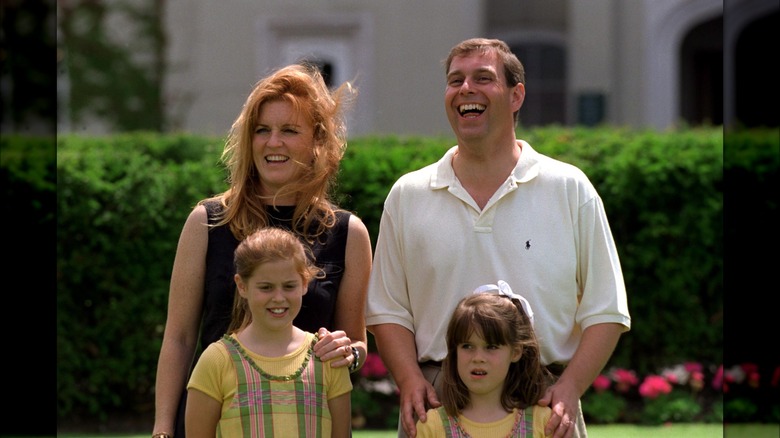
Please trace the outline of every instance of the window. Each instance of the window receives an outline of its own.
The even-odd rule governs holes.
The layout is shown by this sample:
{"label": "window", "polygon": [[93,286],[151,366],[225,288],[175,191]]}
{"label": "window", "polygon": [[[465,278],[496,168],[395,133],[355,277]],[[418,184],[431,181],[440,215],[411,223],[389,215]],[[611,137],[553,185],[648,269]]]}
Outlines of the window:
{"label": "window", "polygon": [[519,125],[524,126],[535,126],[551,124],[566,124],[566,62],[564,49],[556,45],[544,43],[531,43],[510,45],[511,50],[517,55],[525,68],[526,84],[526,94],[524,103],[520,110],[519,117]]}

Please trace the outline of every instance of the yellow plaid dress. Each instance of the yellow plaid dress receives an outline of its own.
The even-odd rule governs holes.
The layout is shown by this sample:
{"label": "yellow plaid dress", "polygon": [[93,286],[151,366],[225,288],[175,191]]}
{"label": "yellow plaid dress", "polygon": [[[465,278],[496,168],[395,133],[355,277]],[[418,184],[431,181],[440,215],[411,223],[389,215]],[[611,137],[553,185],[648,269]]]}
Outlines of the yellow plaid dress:
{"label": "yellow plaid dress", "polygon": [[285,437],[329,437],[331,430],[331,418],[327,400],[327,392],[324,386],[323,363],[313,353],[312,347],[316,341],[316,336],[310,345],[303,364],[296,373],[288,376],[273,376],[264,371],[249,357],[235,338],[226,335],[219,341],[224,344],[235,366],[237,379],[237,390],[230,404],[223,412],[217,430],[217,437],[272,437],[282,423]]}

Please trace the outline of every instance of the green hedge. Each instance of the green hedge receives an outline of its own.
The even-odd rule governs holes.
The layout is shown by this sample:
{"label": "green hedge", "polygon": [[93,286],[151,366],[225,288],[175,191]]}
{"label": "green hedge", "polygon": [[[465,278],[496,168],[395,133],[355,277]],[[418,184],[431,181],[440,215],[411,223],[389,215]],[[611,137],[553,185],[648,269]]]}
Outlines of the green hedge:
{"label": "green hedge", "polygon": [[[137,133],[95,138],[60,136],[56,147],[57,305],[57,403],[59,419],[83,416],[104,418],[114,411],[152,411],[155,369],[165,320],[169,279],[178,236],[187,214],[200,198],[225,190],[225,174],[219,163],[223,138]],[[645,373],[685,360],[714,364],[723,363],[723,137],[720,128],[662,132],[599,128],[546,127],[521,133],[538,151],[577,165],[589,175],[604,200],[621,257],[634,327],[621,341],[610,364]],[[385,137],[352,138],[342,165],[336,199],[365,220],[375,244],[383,200],[393,182],[403,173],[437,160],[454,141],[449,138]],[[29,144],[29,139],[2,139],[4,190],[24,199],[51,205],[54,167],[50,156],[27,154],[24,160],[5,160],[8,152],[25,148],[13,144]],[[776,181],[778,139],[761,131],[733,137],[736,143],[752,145],[725,169],[728,173],[744,172],[763,182]],[[38,215],[51,222],[51,214]]]}
{"label": "green hedge", "polygon": [[142,407],[150,404],[166,312],[168,284],[179,233],[189,212],[199,198],[223,190],[225,175],[218,168],[220,141],[193,137],[137,134],[103,138],[59,137],[57,153],[57,222],[59,238],[57,253],[58,289],[58,334],[70,333],[58,338],[58,413],[63,416],[70,412],[104,416],[113,410]]}

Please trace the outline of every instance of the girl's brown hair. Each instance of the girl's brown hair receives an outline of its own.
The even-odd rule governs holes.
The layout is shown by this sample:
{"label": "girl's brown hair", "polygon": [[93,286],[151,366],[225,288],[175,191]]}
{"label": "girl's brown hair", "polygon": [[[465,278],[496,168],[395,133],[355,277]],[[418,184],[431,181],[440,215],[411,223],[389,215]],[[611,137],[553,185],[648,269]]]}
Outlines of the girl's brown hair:
{"label": "girl's brown hair", "polygon": [[462,299],[456,308],[449,322],[446,338],[448,354],[443,363],[443,403],[449,416],[457,416],[470,402],[469,391],[459,376],[457,366],[457,346],[467,341],[474,332],[490,344],[499,345],[507,345],[522,352],[520,359],[510,365],[504,384],[501,400],[502,405],[508,412],[515,408],[522,409],[536,404],[543,395],[551,380],[551,374],[541,363],[541,352],[531,322],[518,300],[490,293],[477,293]]}

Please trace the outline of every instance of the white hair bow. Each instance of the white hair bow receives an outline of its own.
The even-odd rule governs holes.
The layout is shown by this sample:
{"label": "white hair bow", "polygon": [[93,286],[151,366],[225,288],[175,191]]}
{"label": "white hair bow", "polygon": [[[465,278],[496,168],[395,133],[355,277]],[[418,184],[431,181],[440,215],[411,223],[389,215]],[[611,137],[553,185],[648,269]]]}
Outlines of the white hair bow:
{"label": "white hair bow", "polygon": [[493,284],[487,284],[477,287],[473,292],[474,294],[485,293],[492,293],[512,299],[517,299],[521,304],[533,327],[534,323],[533,313],[529,303],[523,296],[513,293],[508,283],[502,280],[498,280],[497,285]]}

